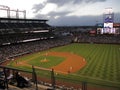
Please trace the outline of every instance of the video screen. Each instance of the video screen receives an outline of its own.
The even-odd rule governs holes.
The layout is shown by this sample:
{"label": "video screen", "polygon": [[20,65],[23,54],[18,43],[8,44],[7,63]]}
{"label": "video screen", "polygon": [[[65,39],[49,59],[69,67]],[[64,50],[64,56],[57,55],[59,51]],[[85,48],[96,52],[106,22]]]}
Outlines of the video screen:
{"label": "video screen", "polygon": [[97,28],[97,32],[100,34],[116,34],[116,30],[117,29],[113,28],[113,23],[104,23],[104,27],[102,28]]}
{"label": "video screen", "polygon": [[113,23],[104,23],[103,33],[107,33],[110,34],[115,33],[115,29],[113,27]]}

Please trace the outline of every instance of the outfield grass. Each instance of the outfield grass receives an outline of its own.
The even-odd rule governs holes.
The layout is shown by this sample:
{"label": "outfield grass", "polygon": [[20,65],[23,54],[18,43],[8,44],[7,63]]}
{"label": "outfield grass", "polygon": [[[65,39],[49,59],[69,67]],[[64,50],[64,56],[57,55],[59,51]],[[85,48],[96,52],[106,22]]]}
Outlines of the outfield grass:
{"label": "outfield grass", "polygon": [[120,45],[103,44],[72,44],[70,45],[61,47],[53,49],[54,51],[67,52],[65,51],[70,52],[74,52],[74,53],[82,56],[85,57],[86,61],[87,61],[87,65],[82,69],[75,73],[76,77],[78,76],[82,78],[81,80],[85,80],[89,82],[97,82],[95,83],[103,82],[105,84],[110,84],[111,82],[111,85],[115,85],[119,86],[120,84]]}
{"label": "outfield grass", "polygon": [[[73,82],[74,81],[78,81],[76,82],[83,81],[84,81],[92,83],[101,84],[111,86],[115,86],[120,87],[120,45],[102,44],[81,44],[75,43],[70,45],[54,48],[53,48],[47,51],[67,52],[71,52],[75,54],[79,55],[85,58],[87,62],[86,66],[80,70],[78,72],[67,75],[57,75],[56,77],[60,78],[64,78],[64,80]],[[23,57],[22,57],[17,60],[21,61],[19,60],[25,60],[30,59],[34,56],[37,57],[32,60],[30,60],[29,64],[33,64],[37,66],[41,66],[44,67],[49,68],[58,64],[64,60],[64,58],[58,57],[54,57],[48,56],[46,58],[51,61],[50,62],[49,64],[40,64],[37,62],[35,61],[39,61],[45,57],[40,57],[40,53],[36,53],[31,56],[28,55]]]}

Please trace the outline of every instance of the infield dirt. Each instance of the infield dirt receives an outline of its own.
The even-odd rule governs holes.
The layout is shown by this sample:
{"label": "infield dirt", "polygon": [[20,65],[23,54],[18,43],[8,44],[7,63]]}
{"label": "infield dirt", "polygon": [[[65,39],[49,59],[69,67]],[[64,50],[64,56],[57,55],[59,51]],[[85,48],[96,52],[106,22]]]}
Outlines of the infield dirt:
{"label": "infield dirt", "polygon": [[[49,52],[48,51],[47,56],[48,56],[64,57],[66,59],[64,61],[56,66],[51,67],[50,69],[54,69],[55,72],[60,73],[66,74],[75,72],[79,70],[85,66],[86,64],[86,62],[84,58],[75,54],[66,52]],[[23,65],[31,67],[31,65],[26,62],[30,61],[28,60],[24,61],[21,61],[21,62],[17,64],[17,66],[20,65],[21,66],[25,66]],[[33,67],[40,69],[41,69],[41,67],[35,66]],[[45,53],[44,55],[46,55]],[[49,63],[48,61],[47,63]]]}

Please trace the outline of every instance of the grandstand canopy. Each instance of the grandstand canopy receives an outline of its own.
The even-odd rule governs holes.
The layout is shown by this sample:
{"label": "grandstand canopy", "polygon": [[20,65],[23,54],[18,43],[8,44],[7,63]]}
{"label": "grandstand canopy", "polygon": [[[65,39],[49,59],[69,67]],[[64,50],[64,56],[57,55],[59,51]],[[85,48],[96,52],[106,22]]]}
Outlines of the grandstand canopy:
{"label": "grandstand canopy", "polygon": [[24,19],[10,18],[0,18],[0,33],[4,34],[7,33],[19,33],[17,32],[21,33],[25,32],[23,33],[34,31],[41,32],[42,29],[42,32],[47,32],[45,31],[46,29],[48,33],[50,27],[46,22],[49,20],[41,19]]}
{"label": "grandstand canopy", "polygon": [[7,22],[16,21],[21,21],[32,22],[36,23],[34,22],[39,22],[40,23],[48,21],[49,20],[41,19],[23,19],[11,18],[0,18],[0,22],[5,22],[3,21]]}

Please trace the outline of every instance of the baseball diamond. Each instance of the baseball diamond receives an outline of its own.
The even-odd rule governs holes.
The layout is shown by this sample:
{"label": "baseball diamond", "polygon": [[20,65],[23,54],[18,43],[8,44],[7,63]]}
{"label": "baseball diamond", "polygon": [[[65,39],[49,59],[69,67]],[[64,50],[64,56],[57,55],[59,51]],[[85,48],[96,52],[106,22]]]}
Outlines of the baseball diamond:
{"label": "baseball diamond", "polygon": [[[68,45],[54,48],[52,48],[47,50],[47,51],[35,53],[34,54],[26,55],[21,57],[15,58],[15,61],[11,61],[8,65],[16,68],[28,69],[31,68],[32,65],[34,65],[36,69],[45,68],[49,71],[52,67],[55,71],[57,76],[55,77],[69,77],[73,79],[78,81],[85,80],[89,80],[89,82],[94,83],[94,82],[100,84],[115,86],[119,86],[120,82],[119,74],[120,74],[119,70],[120,66],[118,62],[119,62],[119,56],[120,54],[119,45],[103,44],[83,44],[76,43]],[[44,75],[44,72],[41,72],[40,75],[48,76],[49,74]],[[44,59],[48,60],[45,62],[41,62],[41,60],[45,60]],[[16,61],[18,62],[16,66]],[[106,83],[103,82],[108,82]]]}

